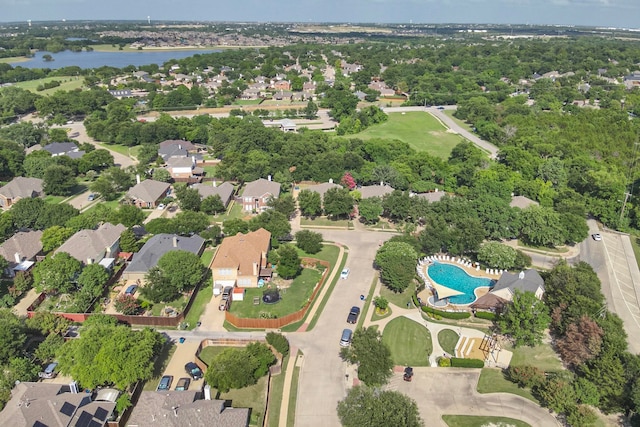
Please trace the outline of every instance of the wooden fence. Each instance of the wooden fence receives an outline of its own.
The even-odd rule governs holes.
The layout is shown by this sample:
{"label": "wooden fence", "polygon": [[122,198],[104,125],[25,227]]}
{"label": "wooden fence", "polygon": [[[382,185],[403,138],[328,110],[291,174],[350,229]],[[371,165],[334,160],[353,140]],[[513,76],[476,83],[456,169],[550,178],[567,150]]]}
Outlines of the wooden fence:
{"label": "wooden fence", "polygon": [[225,310],[225,319],[235,327],[239,328],[262,329],[279,329],[286,325],[300,321],[306,316],[308,310],[311,306],[319,291],[322,287],[330,271],[330,264],[326,261],[310,258],[302,258],[302,263],[310,265],[320,264],[326,267],[307,304],[301,309],[288,315],[275,319],[241,318]]}

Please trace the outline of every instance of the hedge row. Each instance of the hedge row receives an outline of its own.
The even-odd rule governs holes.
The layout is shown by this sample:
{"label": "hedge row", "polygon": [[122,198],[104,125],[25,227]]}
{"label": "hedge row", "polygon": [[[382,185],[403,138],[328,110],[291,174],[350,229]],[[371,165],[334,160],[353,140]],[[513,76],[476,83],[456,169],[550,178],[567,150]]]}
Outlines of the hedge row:
{"label": "hedge row", "polygon": [[475,313],[475,317],[482,319],[484,319],[494,321],[496,320],[498,316],[495,313],[482,311],[479,311]]}
{"label": "hedge row", "polygon": [[422,310],[427,313],[440,316],[443,318],[452,319],[465,319],[470,317],[470,312],[449,312],[437,310],[427,306],[422,306]]}
{"label": "hedge row", "polygon": [[451,358],[451,367],[472,368],[484,368],[484,361],[477,359]]}

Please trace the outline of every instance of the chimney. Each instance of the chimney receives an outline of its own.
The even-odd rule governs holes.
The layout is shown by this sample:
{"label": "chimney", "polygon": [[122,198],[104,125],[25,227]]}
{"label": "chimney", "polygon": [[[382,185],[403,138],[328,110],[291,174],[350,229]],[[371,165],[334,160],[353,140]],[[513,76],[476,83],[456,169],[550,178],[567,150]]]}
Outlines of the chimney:
{"label": "chimney", "polygon": [[180,144],[178,144],[178,149],[182,149],[182,145]]}
{"label": "chimney", "polygon": [[380,182],[380,186],[384,186],[384,181],[381,180]]}
{"label": "chimney", "polygon": [[438,188],[435,188],[435,192],[437,193],[438,192]]}
{"label": "chimney", "polygon": [[252,267],[253,265],[253,275],[256,276],[258,275],[258,266],[256,262],[253,262]]}
{"label": "chimney", "polygon": [[204,399],[207,400],[211,400],[211,387],[208,383],[204,388]]}
{"label": "chimney", "polygon": [[333,184],[333,180],[331,177],[328,182],[331,184]]}
{"label": "chimney", "polygon": [[271,175],[268,175],[267,179],[269,180],[267,181],[272,181],[272,179]]}
{"label": "chimney", "polygon": [[195,156],[190,157],[192,158],[192,165],[195,166],[196,164],[196,160]]}
{"label": "chimney", "polygon": [[140,184],[141,181],[140,176],[139,174],[136,174],[136,180],[137,184]]}
{"label": "chimney", "polygon": [[15,262],[18,264],[20,264],[22,262],[22,258],[18,252],[17,251],[14,255]]}
{"label": "chimney", "polygon": [[525,274],[524,271],[522,271],[518,274],[520,275],[518,276],[520,280],[523,280],[525,278]]}
{"label": "chimney", "polygon": [[173,247],[178,247],[178,236],[173,236]]}

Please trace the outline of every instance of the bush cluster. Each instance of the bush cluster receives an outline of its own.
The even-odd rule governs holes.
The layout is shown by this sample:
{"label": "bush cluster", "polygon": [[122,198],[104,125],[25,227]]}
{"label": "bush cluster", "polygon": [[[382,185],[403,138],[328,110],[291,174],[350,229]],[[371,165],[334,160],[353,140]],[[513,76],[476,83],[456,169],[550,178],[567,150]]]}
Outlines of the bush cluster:
{"label": "bush cluster", "polygon": [[273,332],[269,332],[266,336],[266,342],[272,346],[284,357],[289,353],[290,346],[288,341],[286,337],[282,334]]}

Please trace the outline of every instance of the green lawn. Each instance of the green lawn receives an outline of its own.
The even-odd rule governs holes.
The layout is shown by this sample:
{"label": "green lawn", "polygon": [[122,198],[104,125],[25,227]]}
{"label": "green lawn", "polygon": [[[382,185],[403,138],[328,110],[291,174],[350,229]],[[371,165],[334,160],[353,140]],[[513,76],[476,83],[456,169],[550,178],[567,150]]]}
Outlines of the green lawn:
{"label": "green lawn", "polygon": [[[243,301],[234,301],[231,305],[230,313],[245,318],[258,318],[261,312],[265,312],[280,317],[293,313],[301,309],[311,296],[314,286],[320,279],[321,275],[319,271],[306,268],[302,272],[291,284],[286,290],[282,288],[280,302],[272,305],[267,305],[262,302],[262,295],[266,288],[247,288]],[[260,302],[258,305],[254,305],[254,298],[258,298]]]}
{"label": "green lawn", "polygon": [[296,247],[298,251],[299,256],[304,257],[316,258],[317,259],[329,262],[331,266],[334,266],[336,262],[340,251],[339,247],[332,244],[323,244],[321,251],[315,254],[309,254],[303,251]]}
{"label": "green lawn", "polygon": [[245,214],[242,210],[242,204],[231,201],[231,208],[227,210],[227,212],[223,214],[209,216],[212,223],[216,223],[221,224],[226,220],[233,219],[243,219],[247,216],[251,216],[249,214]]}
{"label": "green lawn", "polygon": [[266,395],[268,380],[268,376],[264,376],[258,380],[257,384],[239,389],[233,389],[226,393],[218,393],[217,399],[226,400],[230,400],[233,407],[246,408],[251,408],[251,417],[249,426],[262,426],[265,414]]}
{"label": "green lawn", "polygon": [[407,303],[412,301],[413,289],[415,288],[411,285],[405,289],[405,291],[398,293],[391,291],[387,286],[383,285],[380,291],[380,295],[388,300],[392,304],[396,305],[398,307],[403,308],[407,308]]}
{"label": "green lawn", "polygon": [[[295,413],[297,400],[298,384],[300,372],[300,367],[296,366],[294,369],[290,391],[290,395],[288,404],[287,423],[287,427],[295,427]],[[302,352],[299,353],[302,354]]]}
{"label": "green lawn", "polygon": [[449,110],[444,110],[443,113],[454,121],[460,126],[466,130],[472,133],[473,133],[473,126],[467,122],[459,119],[454,116],[455,110],[447,109]]}
{"label": "green lawn", "polygon": [[48,195],[44,197],[45,202],[53,204],[58,204],[62,202],[64,200],[68,198],[64,196],[60,196]]}
{"label": "green lawn", "polygon": [[258,99],[256,100],[235,100],[233,104],[233,105],[242,106],[252,106],[261,104],[263,100],[262,99]]}
{"label": "green lawn", "polygon": [[[82,77],[72,76],[56,76],[16,83],[15,86],[41,95],[50,95],[60,90],[67,91],[78,89],[83,86],[84,80]],[[52,81],[55,80],[61,82],[61,85],[57,87],[41,91],[37,91],[36,88],[41,85]]]}
{"label": "green lawn", "polygon": [[29,60],[31,58],[29,58],[21,56],[19,57],[12,57],[0,58],[0,63],[8,63],[25,62]]}
{"label": "green lawn", "polygon": [[160,352],[157,356],[154,367],[153,377],[146,382],[143,388],[144,391],[155,391],[160,380],[172,356],[176,349],[176,345],[172,344],[166,343],[162,348]]}
{"label": "green lawn", "polygon": [[269,400],[268,404],[269,410],[268,427],[279,427],[279,417],[282,404],[285,374],[285,368],[289,360],[293,356],[287,355],[283,360],[281,373],[272,377],[271,387],[269,393]]}
{"label": "green lawn", "polygon": [[190,330],[195,328],[203,313],[207,304],[209,303],[212,297],[212,282],[210,277],[206,277],[205,281],[198,291],[194,301],[185,317],[185,322],[189,325],[186,329]]}
{"label": "green lawn", "polygon": [[388,345],[391,350],[392,359],[396,365],[415,366],[429,366],[429,362],[428,358],[433,349],[430,333],[425,327],[414,321],[403,317],[398,317],[387,324],[384,329],[383,334],[383,341]]}
{"label": "green lawn", "polygon": [[442,329],[438,334],[438,341],[440,345],[444,351],[450,354],[455,354],[455,347],[459,339],[459,335],[454,331],[450,329]]}
{"label": "green lawn", "polygon": [[504,427],[531,427],[529,424],[522,421],[510,418],[504,417],[480,416],[456,415],[443,415],[443,419],[449,427],[481,427],[485,426]]}
{"label": "green lawn", "polygon": [[391,113],[388,120],[381,124],[372,126],[359,133],[353,135],[349,135],[349,138],[358,138],[366,140],[375,138],[388,139],[396,139],[407,143],[417,151],[425,151],[432,155],[443,159],[447,159],[452,151],[453,147],[464,140],[461,136],[451,133],[432,116],[425,112],[408,112],[406,113]]}
{"label": "green lawn", "polygon": [[206,174],[207,177],[216,177],[217,166],[215,165],[207,165],[203,166],[203,169]]}
{"label": "green lawn", "polygon": [[132,147],[127,146],[118,144],[103,143],[99,143],[100,146],[106,149],[111,150],[120,154],[124,155],[128,157],[136,157],[140,149],[140,146],[136,146]]}
{"label": "green lawn", "polygon": [[562,363],[557,355],[550,345],[546,344],[542,344],[534,347],[530,347],[524,346],[516,348],[506,348],[514,353],[513,354],[510,364],[512,366],[532,365],[547,372],[552,371],[559,371],[563,369]]}
{"label": "green lawn", "polygon": [[199,358],[208,365],[210,365],[215,357],[223,351],[228,348],[243,348],[240,347],[216,346],[208,346],[203,348],[199,354]]}
{"label": "green lawn", "polygon": [[501,369],[495,368],[483,368],[477,385],[477,391],[480,393],[496,393],[501,392],[514,394],[526,398],[538,404],[540,404],[531,393],[529,389],[521,388],[516,384],[506,379]]}
{"label": "green lawn", "polygon": [[303,217],[301,219],[301,226],[314,227],[333,227],[348,228],[351,221],[345,220],[333,220],[326,217],[317,217],[313,219],[310,219]]}
{"label": "green lawn", "polygon": [[213,258],[214,253],[215,255],[215,250],[210,248],[206,248],[203,252],[201,256],[201,260],[204,266],[208,268]]}

